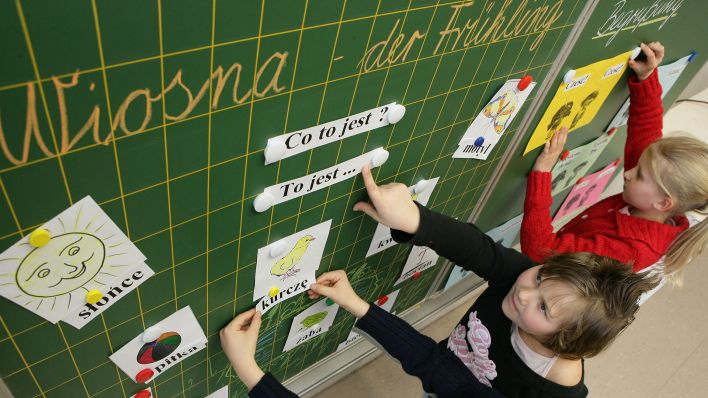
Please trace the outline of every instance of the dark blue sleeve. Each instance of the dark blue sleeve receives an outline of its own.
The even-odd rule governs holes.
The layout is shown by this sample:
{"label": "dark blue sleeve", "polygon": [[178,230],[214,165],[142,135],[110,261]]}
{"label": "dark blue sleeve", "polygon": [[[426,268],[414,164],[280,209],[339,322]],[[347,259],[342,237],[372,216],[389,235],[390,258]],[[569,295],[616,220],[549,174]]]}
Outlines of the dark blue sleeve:
{"label": "dark blue sleeve", "polygon": [[248,396],[252,398],[297,398],[297,395],[284,387],[271,373],[266,373],[256,385],[249,391]]}
{"label": "dark blue sleeve", "polygon": [[420,379],[426,392],[434,393],[441,397],[504,397],[501,393],[479,382],[467,367],[450,351],[440,346],[430,338],[420,333],[407,323],[396,316],[389,313],[375,305],[371,305],[368,311],[356,324],[357,328],[377,343],[394,358],[398,360],[405,372]]}
{"label": "dark blue sleeve", "polygon": [[430,210],[423,206],[418,204],[420,215],[420,224],[418,230],[413,235],[397,230],[391,229],[392,238],[397,242],[429,247],[437,253],[465,269],[473,272],[486,280],[493,280],[513,278],[534,265],[531,259],[515,250],[507,248],[493,240],[473,224],[459,221],[445,215]]}

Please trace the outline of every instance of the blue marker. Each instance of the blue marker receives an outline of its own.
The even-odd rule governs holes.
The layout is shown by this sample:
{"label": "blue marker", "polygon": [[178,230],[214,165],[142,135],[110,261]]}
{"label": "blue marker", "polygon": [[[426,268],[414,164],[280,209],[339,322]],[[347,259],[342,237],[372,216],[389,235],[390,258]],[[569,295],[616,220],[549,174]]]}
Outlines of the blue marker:
{"label": "blue marker", "polygon": [[480,136],[474,142],[474,146],[482,146],[484,142],[484,137]]}

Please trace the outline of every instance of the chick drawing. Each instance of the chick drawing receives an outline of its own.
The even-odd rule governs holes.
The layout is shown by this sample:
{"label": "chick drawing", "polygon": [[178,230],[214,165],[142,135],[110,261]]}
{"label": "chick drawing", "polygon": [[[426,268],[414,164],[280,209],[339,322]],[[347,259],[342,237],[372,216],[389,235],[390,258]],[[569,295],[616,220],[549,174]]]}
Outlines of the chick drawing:
{"label": "chick drawing", "polygon": [[298,240],[293,248],[279,260],[274,265],[271,269],[271,275],[281,276],[285,279],[296,274],[300,270],[295,268],[295,267],[309,247],[311,241],[316,239],[311,235],[306,235]]}

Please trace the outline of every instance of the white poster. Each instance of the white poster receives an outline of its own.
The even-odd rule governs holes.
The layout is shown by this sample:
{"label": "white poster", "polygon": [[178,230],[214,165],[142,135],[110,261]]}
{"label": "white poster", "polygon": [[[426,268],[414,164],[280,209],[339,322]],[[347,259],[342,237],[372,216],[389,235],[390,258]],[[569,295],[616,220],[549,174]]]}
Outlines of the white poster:
{"label": "white poster", "polygon": [[279,145],[282,155],[272,162],[266,156],[265,165],[269,164],[326,144],[334,142],[381,127],[389,125],[387,112],[397,103],[391,103],[350,116],[305,129],[292,132],[269,139],[269,145]]}
{"label": "white poster", "polygon": [[416,272],[420,272],[433,266],[436,264],[439,257],[436,252],[428,247],[422,246],[413,246],[413,247],[405,264],[401,275],[394,285],[395,286],[404,281],[412,277]]}
{"label": "white poster", "polygon": [[328,305],[326,299],[323,299],[308,308],[296,316],[293,321],[283,352],[285,352],[328,331],[332,325],[336,316],[339,306],[333,303]]}
{"label": "white poster", "polygon": [[496,242],[500,243],[506,247],[511,247],[513,244],[520,231],[523,218],[523,212],[503,224],[494,228],[486,233],[489,236]]}
{"label": "white poster", "polygon": [[[397,244],[396,243],[391,236],[390,228],[389,228],[379,222],[375,231],[367,253],[365,257],[369,257]],[[423,181],[424,183],[420,188],[416,188],[417,184],[409,187],[412,199],[425,206],[428,202],[439,179],[439,177],[435,177],[435,178]]]}
{"label": "white poster", "polygon": [[318,269],[326,244],[331,224],[331,219],[324,222],[291,235],[258,250],[253,300],[267,296],[272,289],[284,290],[301,282],[306,279]]}
{"label": "white poster", "polygon": [[[671,89],[680,76],[683,71],[689,63],[692,56],[692,53],[670,64],[662,65],[657,68],[659,82],[662,87],[662,99]],[[625,102],[616,114],[610,123],[607,129],[614,127],[619,127],[627,124],[629,113],[629,107],[630,101],[628,97]]]}
{"label": "white poster", "polygon": [[0,255],[0,295],[50,321],[55,323],[86,303],[86,294],[91,290],[104,291],[134,265],[145,261],[145,257],[88,195],[40,227],[46,238],[42,241],[43,245],[36,247],[30,244],[30,235],[24,237]]}
{"label": "white poster", "polygon": [[229,398],[229,388],[228,384],[226,385],[220,389],[212,393],[206,397],[204,398]]}
{"label": "white poster", "polygon": [[138,373],[147,374],[142,382],[147,383],[171,367],[206,347],[207,340],[198,322],[189,306],[186,306],[153,326],[157,331],[154,339],[145,341],[141,333],[109,357],[121,370],[135,382]]}
{"label": "white poster", "polygon": [[491,151],[498,142],[501,136],[511,123],[537,83],[533,82],[523,91],[516,89],[520,79],[510,79],[494,95],[492,100],[487,104],[473,121],[459,142],[457,151],[453,154],[453,158],[462,158],[487,159]]}

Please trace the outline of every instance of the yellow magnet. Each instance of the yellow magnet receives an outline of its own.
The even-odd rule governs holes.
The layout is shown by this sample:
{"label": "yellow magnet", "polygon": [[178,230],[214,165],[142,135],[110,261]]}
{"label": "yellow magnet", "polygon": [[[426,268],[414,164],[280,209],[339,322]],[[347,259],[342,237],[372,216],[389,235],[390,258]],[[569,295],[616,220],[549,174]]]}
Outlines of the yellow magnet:
{"label": "yellow magnet", "polygon": [[86,302],[90,304],[94,304],[101,300],[103,296],[102,292],[98,290],[94,289],[93,290],[89,290],[86,295]]}
{"label": "yellow magnet", "polygon": [[268,292],[269,297],[275,297],[280,291],[278,287],[271,287]]}
{"label": "yellow magnet", "polygon": [[29,242],[32,246],[37,247],[41,247],[47,244],[51,238],[51,235],[48,230],[40,228],[32,232],[29,236]]}

